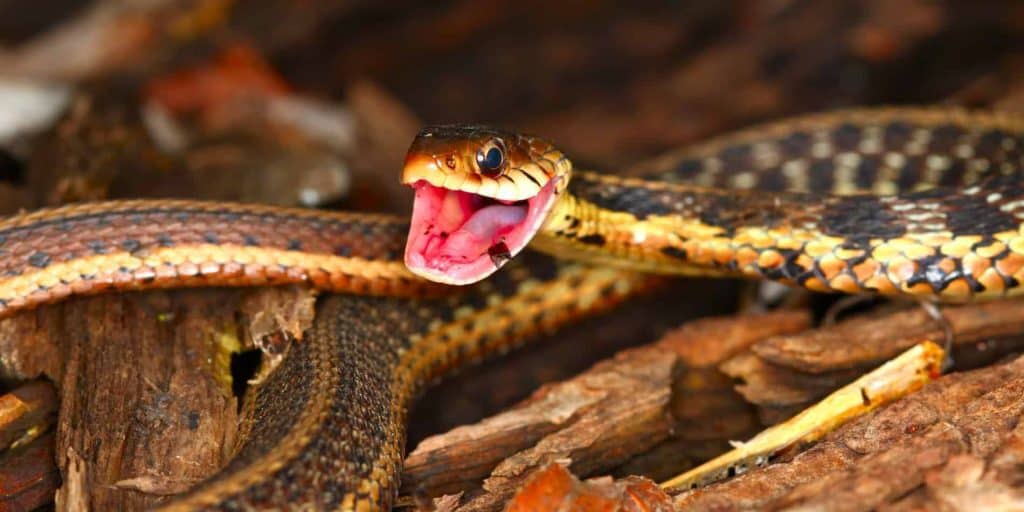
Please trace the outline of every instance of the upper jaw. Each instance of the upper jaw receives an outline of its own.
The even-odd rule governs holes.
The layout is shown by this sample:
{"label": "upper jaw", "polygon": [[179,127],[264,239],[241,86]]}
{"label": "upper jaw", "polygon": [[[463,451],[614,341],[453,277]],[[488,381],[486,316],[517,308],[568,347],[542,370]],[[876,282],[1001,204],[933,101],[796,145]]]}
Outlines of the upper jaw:
{"label": "upper jaw", "polygon": [[[423,179],[414,186],[417,191],[417,202],[414,207],[413,218],[407,243],[405,258],[408,268],[414,273],[432,281],[455,285],[472,284],[485,278],[494,272],[522,250],[541,228],[550,212],[558,201],[560,178],[555,176],[544,188],[525,202],[526,215],[521,224],[501,241],[501,254],[491,254],[490,250],[483,254],[464,262],[454,262],[442,259],[425,259],[426,255],[423,251],[429,246],[430,239],[422,237],[433,236],[430,232],[435,226],[432,222],[425,232],[422,227],[434,216],[434,211],[429,209],[439,198],[436,191],[430,190],[434,185]],[[422,193],[433,196],[420,197]]]}
{"label": "upper jaw", "polygon": [[540,192],[544,184],[554,179],[537,164],[531,163],[505,170],[510,176],[500,176],[496,178],[487,177],[474,173],[448,171],[438,159],[423,155],[417,155],[408,157],[403,168],[401,182],[410,186],[420,181],[424,181],[436,187],[471,193],[503,201],[518,201],[530,199]]}

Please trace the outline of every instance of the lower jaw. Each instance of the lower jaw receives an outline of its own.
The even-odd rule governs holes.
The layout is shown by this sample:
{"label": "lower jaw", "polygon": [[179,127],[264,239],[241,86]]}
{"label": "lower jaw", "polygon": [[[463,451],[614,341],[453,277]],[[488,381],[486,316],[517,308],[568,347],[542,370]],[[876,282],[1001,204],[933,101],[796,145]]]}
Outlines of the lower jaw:
{"label": "lower jaw", "polygon": [[[556,193],[558,182],[553,181],[532,198],[524,225],[514,229],[526,229],[526,233],[521,232],[509,237],[511,244],[505,245],[504,239],[492,241],[488,251],[478,258],[468,263],[455,264],[435,262],[427,264],[421,254],[412,257],[407,246],[406,263],[412,272],[433,281],[455,285],[472,284],[489,276],[522,250],[527,243],[550,222],[553,213],[564,200]],[[452,273],[451,268],[461,266],[458,271]],[[418,222],[416,226],[423,226]]]}

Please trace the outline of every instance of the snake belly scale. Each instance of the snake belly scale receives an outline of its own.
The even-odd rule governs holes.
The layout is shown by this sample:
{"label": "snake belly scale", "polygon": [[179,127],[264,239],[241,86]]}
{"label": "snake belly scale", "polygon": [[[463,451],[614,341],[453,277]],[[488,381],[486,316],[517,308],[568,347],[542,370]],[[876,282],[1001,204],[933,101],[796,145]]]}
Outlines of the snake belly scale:
{"label": "snake belly scale", "polygon": [[[922,296],[953,301],[1018,294],[1024,274],[1024,194],[1020,182],[1024,124],[1014,116],[931,109],[875,109],[810,116],[759,127],[670,154],[623,177],[579,171],[569,180],[570,161],[540,139],[478,129],[426,131],[430,144],[413,145],[404,175],[414,176],[426,206],[414,209],[413,222],[393,217],[187,201],[128,201],[77,205],[19,215],[0,221],[0,317],[79,294],[186,286],[246,286],[304,282],[321,290],[351,294],[323,298],[313,328],[254,393],[241,445],[227,468],[165,506],[171,510],[277,508],[369,510],[388,507],[394,497],[403,448],[406,408],[426,383],[471,361],[507,349],[530,334],[609,307],[649,287],[655,280],[617,267],[674,274],[721,275],[774,279],[816,290]],[[433,276],[467,261],[460,283],[503,265],[528,242],[559,257],[611,264],[592,268],[534,255],[455,295],[414,275],[403,262],[403,243],[411,225],[420,236],[416,264]],[[443,227],[417,216],[417,211],[447,215]],[[432,178],[430,170],[448,167],[452,175]],[[502,197],[472,197],[484,189]],[[505,166],[502,152],[520,160]],[[463,257],[453,250],[483,250]],[[477,238],[494,234],[497,243]],[[457,183],[457,193],[443,187]]]}

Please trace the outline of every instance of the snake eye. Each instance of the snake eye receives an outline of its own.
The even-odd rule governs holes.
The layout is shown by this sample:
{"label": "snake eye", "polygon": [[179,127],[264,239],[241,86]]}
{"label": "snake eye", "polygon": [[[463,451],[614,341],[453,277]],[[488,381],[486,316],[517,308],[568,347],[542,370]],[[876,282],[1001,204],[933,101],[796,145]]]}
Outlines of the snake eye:
{"label": "snake eye", "polygon": [[476,159],[479,169],[484,175],[493,177],[501,173],[505,163],[504,152],[499,141],[495,140],[488,143],[477,152]]}

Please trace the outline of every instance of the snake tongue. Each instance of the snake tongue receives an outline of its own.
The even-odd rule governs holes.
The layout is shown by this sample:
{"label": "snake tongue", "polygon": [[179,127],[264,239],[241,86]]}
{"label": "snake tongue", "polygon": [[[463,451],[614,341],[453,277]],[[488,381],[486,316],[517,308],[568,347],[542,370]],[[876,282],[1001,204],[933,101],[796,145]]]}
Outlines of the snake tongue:
{"label": "snake tongue", "polygon": [[405,259],[410,271],[429,279],[450,284],[467,284],[475,282],[492,273],[525,247],[542,222],[552,202],[553,185],[530,199],[513,203],[504,202],[466,192],[446,189],[421,181],[413,184],[416,193]]}

